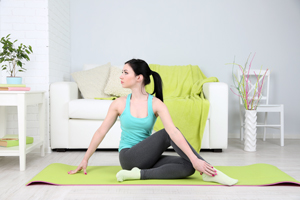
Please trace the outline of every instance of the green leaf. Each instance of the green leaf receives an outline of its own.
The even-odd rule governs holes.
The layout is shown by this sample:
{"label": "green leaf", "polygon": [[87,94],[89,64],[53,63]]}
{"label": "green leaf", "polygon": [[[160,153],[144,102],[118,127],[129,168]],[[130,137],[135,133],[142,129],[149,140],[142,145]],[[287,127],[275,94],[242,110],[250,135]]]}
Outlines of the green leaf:
{"label": "green leaf", "polygon": [[22,67],[22,62],[18,60],[17,63],[18,66]]}
{"label": "green leaf", "polygon": [[28,56],[26,54],[22,55],[25,57],[28,62],[30,60]]}

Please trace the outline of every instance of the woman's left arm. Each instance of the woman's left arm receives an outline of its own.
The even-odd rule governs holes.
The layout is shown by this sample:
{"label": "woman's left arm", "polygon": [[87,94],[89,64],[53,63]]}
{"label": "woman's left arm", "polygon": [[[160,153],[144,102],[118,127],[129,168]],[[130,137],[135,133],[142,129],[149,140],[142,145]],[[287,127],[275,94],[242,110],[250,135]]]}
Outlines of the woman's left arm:
{"label": "woman's left arm", "polygon": [[153,108],[154,106],[156,112],[161,119],[163,124],[166,131],[169,135],[171,139],[187,156],[196,170],[200,172],[206,173],[207,175],[212,176],[215,174],[215,171],[211,165],[204,161],[199,159],[193,152],[182,134],[175,126],[170,115],[168,110],[166,106],[163,102],[158,99],[156,99],[155,103],[153,104]]}

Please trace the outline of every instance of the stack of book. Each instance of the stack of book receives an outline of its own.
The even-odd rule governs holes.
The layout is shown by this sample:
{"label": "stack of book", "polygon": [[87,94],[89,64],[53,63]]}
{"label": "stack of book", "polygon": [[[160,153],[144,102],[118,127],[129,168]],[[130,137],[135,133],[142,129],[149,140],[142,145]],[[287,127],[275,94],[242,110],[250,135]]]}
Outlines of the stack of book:
{"label": "stack of book", "polygon": [[[19,146],[19,140],[18,135],[6,135],[6,136],[0,139],[0,147],[6,147]],[[32,144],[34,139],[32,138],[34,137],[28,137],[27,135],[26,140],[26,144]]]}
{"label": "stack of book", "polygon": [[30,87],[26,87],[26,85],[22,84],[0,84],[0,91],[30,91]]}

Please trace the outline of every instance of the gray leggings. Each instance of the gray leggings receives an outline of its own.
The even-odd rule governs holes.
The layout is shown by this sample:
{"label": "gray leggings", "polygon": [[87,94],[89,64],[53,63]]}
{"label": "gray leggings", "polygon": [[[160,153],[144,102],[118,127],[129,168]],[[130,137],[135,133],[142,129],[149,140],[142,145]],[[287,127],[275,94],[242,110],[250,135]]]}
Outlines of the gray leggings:
{"label": "gray leggings", "polygon": [[[171,139],[164,128],[148,137],[131,148],[125,148],[120,151],[119,156],[120,163],[123,169],[130,170],[134,167],[138,167],[141,171],[141,179],[172,179],[185,178],[193,174],[194,174],[195,170],[192,165],[189,159],[185,154]],[[174,149],[180,156],[166,156],[162,155],[163,153],[171,144]],[[194,153],[199,159],[204,160],[194,149],[189,143],[188,143]]]}

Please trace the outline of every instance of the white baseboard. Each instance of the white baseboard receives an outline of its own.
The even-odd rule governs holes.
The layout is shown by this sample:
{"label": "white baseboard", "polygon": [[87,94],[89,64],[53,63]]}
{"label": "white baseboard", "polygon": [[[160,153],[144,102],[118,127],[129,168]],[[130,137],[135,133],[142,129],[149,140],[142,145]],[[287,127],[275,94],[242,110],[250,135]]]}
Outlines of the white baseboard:
{"label": "white baseboard", "polygon": [[[284,137],[286,139],[300,139],[300,134],[285,134]],[[272,139],[278,139],[280,138],[280,134],[277,134],[267,133],[267,137],[265,138],[269,139],[267,138]],[[228,136],[228,138],[240,138],[240,133],[229,133]],[[263,138],[263,133],[258,133],[257,136],[257,138]]]}
{"label": "white baseboard", "polygon": [[[52,153],[52,151],[50,147],[46,148],[45,149],[45,154],[50,153]],[[36,149],[32,150],[32,153],[40,153],[40,149],[38,148],[34,148]]]}

